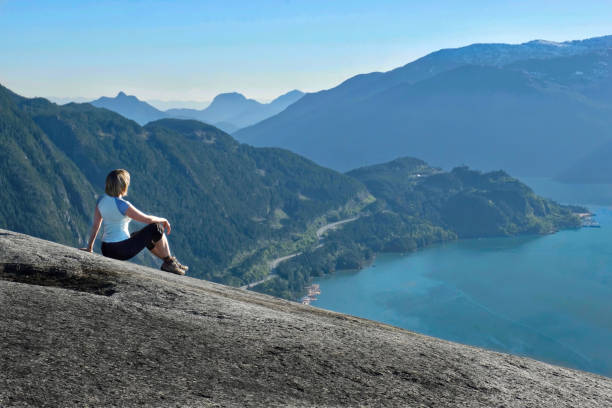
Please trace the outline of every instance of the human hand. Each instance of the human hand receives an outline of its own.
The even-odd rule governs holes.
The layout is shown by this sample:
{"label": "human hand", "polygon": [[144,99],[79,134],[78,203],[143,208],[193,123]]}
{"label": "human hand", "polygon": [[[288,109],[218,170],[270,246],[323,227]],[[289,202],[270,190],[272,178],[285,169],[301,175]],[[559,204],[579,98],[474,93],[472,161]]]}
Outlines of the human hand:
{"label": "human hand", "polygon": [[168,231],[165,233],[168,235],[170,235],[171,230],[171,226],[167,219],[163,219],[162,223],[163,225],[164,231]]}

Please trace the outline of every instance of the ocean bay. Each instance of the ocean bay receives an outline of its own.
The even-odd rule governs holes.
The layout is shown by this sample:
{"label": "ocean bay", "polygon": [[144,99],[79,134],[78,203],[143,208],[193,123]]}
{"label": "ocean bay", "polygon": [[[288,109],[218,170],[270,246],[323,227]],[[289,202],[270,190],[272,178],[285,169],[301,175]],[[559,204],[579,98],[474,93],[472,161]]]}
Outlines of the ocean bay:
{"label": "ocean bay", "polygon": [[596,214],[596,220],[602,227],[563,231],[549,235],[464,240],[433,246],[411,254],[380,254],[372,266],[357,272],[342,272],[317,281],[322,293],[311,305],[387,323],[421,333],[463,343],[530,357],[562,365],[612,376],[612,353],[609,348],[612,341],[612,209],[604,205],[611,196],[612,188],[602,185],[566,185],[542,179],[524,180],[538,193],[564,203],[583,204]]}

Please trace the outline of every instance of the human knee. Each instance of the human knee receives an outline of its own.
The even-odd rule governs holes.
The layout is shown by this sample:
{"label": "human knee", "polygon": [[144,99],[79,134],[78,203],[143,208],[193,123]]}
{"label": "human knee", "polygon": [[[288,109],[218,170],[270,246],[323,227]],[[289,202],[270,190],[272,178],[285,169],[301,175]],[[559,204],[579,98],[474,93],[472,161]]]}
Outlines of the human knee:
{"label": "human knee", "polygon": [[165,229],[164,228],[164,224],[160,222],[161,223],[156,223],[157,229],[157,231],[159,235],[160,239],[164,234]]}
{"label": "human knee", "polygon": [[164,233],[164,228],[162,223],[153,223],[148,226],[151,230],[153,243],[158,241],[163,237]]}

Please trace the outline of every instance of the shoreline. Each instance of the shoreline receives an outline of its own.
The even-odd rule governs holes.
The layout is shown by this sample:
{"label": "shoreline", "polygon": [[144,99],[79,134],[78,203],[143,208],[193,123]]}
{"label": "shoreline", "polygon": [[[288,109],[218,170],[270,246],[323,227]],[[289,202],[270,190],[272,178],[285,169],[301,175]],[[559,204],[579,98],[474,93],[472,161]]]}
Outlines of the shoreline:
{"label": "shoreline", "polygon": [[[439,245],[464,241],[496,238],[527,237],[531,236],[536,237],[554,234],[570,228],[553,230],[546,233],[538,234],[521,234],[505,236],[484,237],[472,238],[460,238],[452,240],[436,242],[430,244],[409,252],[375,252],[372,258],[372,261],[365,264],[361,267],[357,269],[342,269],[334,271],[332,274],[327,274],[323,276],[317,277],[318,280],[325,279],[339,273],[356,273],[370,267],[375,267],[374,263],[379,255],[384,254],[393,256],[393,255],[402,257],[411,255],[426,249]],[[592,220],[597,214],[590,212],[584,213],[574,213],[579,217],[582,222],[581,226],[576,229],[587,228],[600,228],[600,224]],[[311,302],[318,300],[316,297],[309,299],[307,303],[303,303],[304,300],[309,297],[308,294],[296,300],[300,303],[310,305]],[[305,288],[307,290],[314,285],[320,286],[316,283],[313,283]],[[587,222],[587,220],[591,220],[592,224]],[[319,294],[320,294],[320,287],[318,287]]]}

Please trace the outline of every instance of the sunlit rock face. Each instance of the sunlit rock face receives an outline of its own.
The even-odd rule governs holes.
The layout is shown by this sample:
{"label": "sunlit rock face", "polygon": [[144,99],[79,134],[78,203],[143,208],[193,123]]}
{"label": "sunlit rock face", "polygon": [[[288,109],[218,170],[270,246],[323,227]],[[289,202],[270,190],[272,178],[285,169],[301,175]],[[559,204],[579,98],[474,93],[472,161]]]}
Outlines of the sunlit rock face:
{"label": "sunlit rock face", "polygon": [[568,406],[597,407],[612,406],[612,379],[530,360],[444,341],[373,322],[186,277],[180,277],[127,262],[116,261],[68,247],[0,229],[0,406],[320,406],[516,406],[553,407]]}

